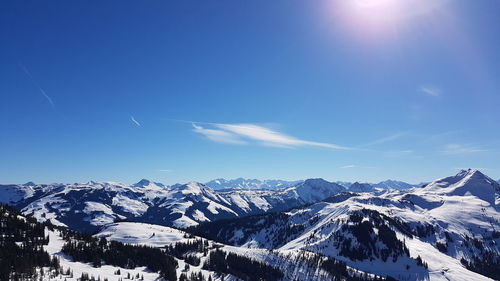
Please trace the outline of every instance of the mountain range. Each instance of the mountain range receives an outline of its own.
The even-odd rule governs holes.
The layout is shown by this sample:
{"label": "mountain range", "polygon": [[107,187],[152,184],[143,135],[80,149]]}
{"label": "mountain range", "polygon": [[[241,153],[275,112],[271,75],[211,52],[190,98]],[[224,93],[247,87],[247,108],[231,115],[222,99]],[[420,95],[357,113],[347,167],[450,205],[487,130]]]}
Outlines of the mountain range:
{"label": "mountain range", "polygon": [[42,221],[49,221],[56,225],[66,226],[83,231],[95,231],[103,225],[119,220],[126,220],[144,222],[179,227],[187,227],[216,220],[285,210],[302,205],[315,202],[344,191],[363,192],[382,191],[393,187],[397,189],[406,188],[411,185],[395,181],[385,181],[381,186],[365,183],[340,184],[320,179],[309,179],[302,181],[260,180],[248,180],[241,178],[233,180],[216,179],[205,184],[194,182],[169,186],[143,179],[133,185],[128,185],[116,182],[95,182],[67,184],[36,184],[31,182],[21,185],[0,185],[0,202],[11,204]]}
{"label": "mountain range", "polygon": [[[192,230],[197,234],[232,245],[247,248],[261,248],[284,251],[291,250],[305,250],[340,259],[355,268],[380,275],[387,274],[399,280],[484,280],[488,279],[474,272],[488,273],[491,278],[498,278],[500,262],[500,223],[499,219],[500,185],[477,170],[466,170],[452,176],[436,180],[424,187],[406,191],[395,190],[379,194],[361,193],[339,194],[317,203],[285,212],[215,222],[199,225]],[[365,192],[365,186],[359,184],[361,190]]]}
{"label": "mountain range", "polygon": [[[240,178],[228,180],[221,178],[204,183],[206,186],[210,187],[215,190],[234,189],[264,189],[275,190],[289,187],[294,186],[304,181],[302,180],[291,181],[277,180],[270,180],[248,179]],[[410,184],[402,181],[392,180],[387,180],[377,183],[363,183],[368,184],[378,188],[387,189],[406,189],[414,187],[422,186],[424,183],[418,184]],[[353,182],[339,181],[335,181],[335,183],[349,189]]]}
{"label": "mountain range", "polygon": [[[66,228],[93,233],[97,236],[126,243],[160,247],[193,237],[208,239],[208,255],[218,249],[248,257],[278,269],[287,267],[281,280],[361,280],[356,278],[387,278],[391,280],[486,280],[500,279],[500,184],[477,170],[469,169],[418,187],[409,187],[396,181],[385,181],[386,185],[355,182],[348,187],[321,179],[309,179],[278,188],[263,188],[259,184],[248,185],[239,180],[240,186],[213,188],[197,182],[169,186],[145,180],[129,185],[112,182],[91,182],[83,184],[48,184],[0,185],[0,202],[9,204],[22,211],[23,215]],[[204,251],[191,253],[201,259],[199,270],[214,280],[221,280],[220,272],[209,266]],[[189,261],[187,256],[177,256],[178,262],[183,265]],[[340,272],[331,269],[343,264],[347,265]],[[52,252],[56,254],[63,248],[59,247]]]}
{"label": "mountain range", "polygon": [[273,190],[276,189],[280,189],[290,187],[298,184],[304,181],[299,180],[295,181],[275,180],[270,180],[248,179],[240,178],[228,180],[221,178],[205,182],[205,185],[215,190],[228,189],[269,189]]}
{"label": "mountain range", "polygon": [[117,221],[123,220],[144,222],[184,228],[202,223],[221,219],[232,218],[268,212],[282,211],[305,204],[316,202],[346,190],[343,186],[320,179],[308,179],[292,187],[274,190],[245,189],[241,190],[221,190],[217,191],[201,183],[193,182],[168,186],[146,180],[130,185],[113,182],[91,182],[83,184],[62,184],[36,185],[32,184],[16,185],[0,185],[0,202],[10,204],[35,217],[40,221],[49,221],[53,224],[90,232],[98,230],[102,226]]}

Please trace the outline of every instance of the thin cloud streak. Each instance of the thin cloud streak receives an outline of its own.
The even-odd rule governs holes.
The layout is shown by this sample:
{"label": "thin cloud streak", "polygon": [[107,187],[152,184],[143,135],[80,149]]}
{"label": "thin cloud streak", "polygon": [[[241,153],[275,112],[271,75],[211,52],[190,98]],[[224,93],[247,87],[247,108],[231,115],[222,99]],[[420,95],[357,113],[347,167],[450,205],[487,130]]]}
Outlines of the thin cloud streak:
{"label": "thin cloud streak", "polygon": [[141,123],[137,121],[134,117],[135,116],[130,116],[130,120],[136,125],[140,127],[141,125]]}
{"label": "thin cloud streak", "polygon": [[412,155],[416,152],[413,150],[393,150],[395,151],[390,151],[386,152],[386,156],[393,157],[403,157]]}
{"label": "thin cloud streak", "polygon": [[193,129],[194,132],[198,133],[215,142],[231,144],[247,144],[247,142],[241,139],[236,135],[225,131],[205,128],[194,123],[192,123]]}
{"label": "thin cloud streak", "polygon": [[372,166],[368,166],[352,165],[347,165],[339,167],[341,169],[346,169],[361,168],[371,169],[376,168]]}
{"label": "thin cloud streak", "polygon": [[170,173],[174,171],[170,169],[161,169],[157,171],[167,173]]}
{"label": "thin cloud streak", "polygon": [[402,131],[404,132],[400,132],[381,138],[376,140],[359,146],[360,147],[364,147],[376,145],[381,144],[388,142],[393,141],[400,138],[405,136],[409,134],[411,132],[407,131]]}
{"label": "thin cloud streak", "polygon": [[425,86],[421,86],[419,89],[420,92],[425,94],[429,96],[436,97],[442,96],[441,95],[441,90],[437,88],[433,87]]}
{"label": "thin cloud streak", "polygon": [[250,144],[251,141],[262,145],[279,147],[290,148],[305,146],[311,146],[320,147],[337,150],[345,150],[350,148],[340,146],[335,144],[311,141],[299,139],[270,129],[265,127],[252,124],[226,124],[214,123],[210,124],[213,128],[209,129],[193,123],[194,131],[203,135],[212,141],[233,144]]}
{"label": "thin cloud streak", "polygon": [[444,147],[444,149],[440,152],[447,155],[453,155],[466,154],[482,152],[487,152],[488,150],[477,147],[467,145],[455,144],[449,144]]}
{"label": "thin cloud streak", "polygon": [[54,109],[55,107],[55,105],[52,99],[45,91],[36,81],[30,72],[26,67],[25,65],[20,62],[19,61],[19,65],[20,67],[30,79],[34,85],[38,88],[41,93],[51,105]]}

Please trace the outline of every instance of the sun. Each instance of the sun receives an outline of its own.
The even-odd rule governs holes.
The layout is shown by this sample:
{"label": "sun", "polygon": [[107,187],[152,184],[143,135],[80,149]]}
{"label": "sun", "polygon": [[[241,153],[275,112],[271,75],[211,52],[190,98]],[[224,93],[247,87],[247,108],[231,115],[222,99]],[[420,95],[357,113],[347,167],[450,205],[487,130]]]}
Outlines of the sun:
{"label": "sun", "polygon": [[385,6],[390,6],[397,5],[397,2],[399,1],[391,0],[352,0],[352,2],[353,4],[358,6],[358,8],[371,8]]}
{"label": "sun", "polygon": [[435,9],[441,6],[446,0],[352,0],[332,0],[333,5],[332,8],[338,20],[339,19],[352,30],[364,36],[372,36],[383,37],[386,35],[403,30],[407,27],[430,16]]}
{"label": "sun", "polygon": [[354,21],[374,27],[381,25],[392,25],[399,24],[405,14],[405,5],[403,0],[352,0],[354,1],[349,1],[348,12]]}

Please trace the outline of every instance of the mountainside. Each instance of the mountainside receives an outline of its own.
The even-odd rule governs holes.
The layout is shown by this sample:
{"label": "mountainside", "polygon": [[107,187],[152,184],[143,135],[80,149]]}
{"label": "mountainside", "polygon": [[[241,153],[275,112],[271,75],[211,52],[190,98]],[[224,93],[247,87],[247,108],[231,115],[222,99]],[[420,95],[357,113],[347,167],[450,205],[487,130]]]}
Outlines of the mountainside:
{"label": "mountainside", "polygon": [[318,179],[304,181],[296,186],[278,190],[240,190],[216,191],[202,184],[196,182],[168,186],[144,180],[132,185],[126,185],[114,182],[91,182],[83,184],[21,185],[6,185],[0,186],[0,202],[14,205],[25,213],[33,216],[40,221],[49,221],[55,225],[64,226],[83,231],[96,231],[103,225],[123,220],[145,222],[168,226],[187,227],[220,219],[231,218],[273,211],[280,211],[321,200],[344,190],[341,186]]}
{"label": "mountainside", "polygon": [[[200,237],[181,230],[154,225],[139,223],[122,222],[109,225],[94,236],[103,237],[110,240],[131,244],[146,245],[156,247],[164,247],[168,253],[173,254],[176,258],[191,262],[196,260],[197,265],[205,264],[202,269],[213,268],[213,259],[217,250],[269,265],[281,271],[283,275],[278,279],[268,276],[261,279],[257,278],[258,272],[252,272],[250,267],[246,271],[253,275],[242,280],[274,280],[314,281],[347,280],[359,281],[368,280],[387,280],[381,276],[370,276],[365,272],[351,268],[339,260],[299,249],[289,250],[277,250],[269,251],[265,249],[238,247],[231,246]],[[188,258],[195,256],[198,260]],[[198,265],[194,268],[201,268]]]}
{"label": "mountainside", "polygon": [[500,192],[500,184],[476,170],[468,169],[470,170],[464,170],[457,174],[457,175],[439,179],[427,185],[417,193],[432,193],[440,195],[457,196],[471,196],[476,197],[489,203],[494,206],[496,197]]}
{"label": "mountainside", "polygon": [[500,185],[476,170],[468,170],[451,177],[437,180],[424,188],[417,188],[406,191],[391,191],[376,195],[368,193],[358,194],[339,194],[319,203],[285,212],[221,221],[201,225],[192,230],[201,235],[240,247],[286,250],[301,249],[336,258],[355,268],[377,274],[388,274],[400,280],[484,280],[500,278],[497,270],[500,266],[500,226],[498,208]]}
{"label": "mountainside", "polygon": [[0,245],[0,280],[55,280],[78,281],[105,280],[147,280],[186,281],[313,281],[350,280],[355,281],[390,280],[380,276],[370,276],[366,273],[349,267],[344,263],[335,259],[299,250],[270,252],[264,249],[245,249],[226,245],[202,238],[177,229],[141,223],[124,222],[108,225],[99,233],[93,236],[39,223],[31,217],[24,216],[11,207],[0,204]]}
{"label": "mountainside", "polygon": [[[0,280],[48,280],[87,281],[91,278],[105,280],[116,280],[130,276],[138,277],[143,280],[157,280],[161,275],[157,272],[152,271],[145,267],[146,263],[139,265],[135,265],[131,262],[127,265],[122,266],[107,264],[100,265],[74,261],[72,257],[63,253],[64,244],[82,235],[76,233],[60,230],[48,225],[42,225],[32,218],[23,216],[13,208],[0,204],[0,234],[0,246]],[[131,261],[140,258],[132,251],[127,252]],[[145,256],[155,252],[147,249],[141,253]],[[170,270],[177,271],[173,265]],[[104,243],[100,245],[101,249]]]}
{"label": "mountainside", "polygon": [[248,179],[240,178],[228,180],[220,178],[205,183],[205,185],[215,190],[228,189],[265,189],[274,190],[281,189],[293,186],[303,182],[299,180],[295,181],[275,180],[268,180]]}
{"label": "mountainside", "polygon": [[349,191],[354,192],[372,192],[376,191],[375,187],[371,184],[367,183],[362,183],[356,182],[352,184],[351,184],[349,188]]}
{"label": "mountainside", "polygon": [[348,189],[350,186],[351,184],[352,186],[352,182],[339,181],[335,181],[335,183],[340,185]]}
{"label": "mountainside", "polygon": [[[265,280],[385,280],[483,280],[500,279],[500,214],[500,184],[476,170],[464,170],[453,176],[438,179],[424,186],[407,189],[385,189],[364,183],[352,183],[348,189],[338,184],[319,179],[309,179],[291,187],[276,190],[256,189],[232,189],[216,190],[196,182],[169,186],[144,180],[132,185],[109,182],[100,183],[39,185],[33,184],[0,186],[0,200],[13,205],[42,222],[48,221],[61,226],[87,231],[99,231],[94,237],[68,233],[62,230],[48,230],[49,242],[46,248],[49,256],[59,256],[61,265],[75,268],[79,275],[88,271],[110,279],[119,266],[127,265],[113,259],[119,247],[109,242],[99,242],[101,238],[131,244],[163,249],[173,258],[162,271],[145,272],[145,266],[158,268],[147,260],[133,256],[134,265],[143,265],[130,272],[144,274],[144,279],[152,279],[174,273],[172,265],[176,263],[175,274],[185,281],[193,273],[217,280],[252,280],[251,276]],[[98,265],[96,258],[105,263],[115,262],[114,266],[103,265],[94,271],[92,265]],[[67,234],[74,243],[63,247]],[[145,249],[149,256],[160,254],[153,250]],[[36,226],[33,230],[38,237],[44,237]],[[143,251],[136,248],[125,248],[126,251]],[[182,231],[168,226],[187,228]],[[69,259],[61,253],[74,257]]]}

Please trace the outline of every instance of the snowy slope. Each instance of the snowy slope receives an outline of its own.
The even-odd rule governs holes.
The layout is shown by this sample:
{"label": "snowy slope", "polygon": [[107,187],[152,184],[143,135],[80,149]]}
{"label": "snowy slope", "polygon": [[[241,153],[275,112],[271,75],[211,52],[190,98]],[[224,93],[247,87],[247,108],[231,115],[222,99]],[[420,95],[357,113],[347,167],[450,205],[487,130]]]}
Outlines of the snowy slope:
{"label": "snowy slope", "polygon": [[485,201],[495,206],[495,195],[500,193],[500,184],[499,184],[479,171],[474,169],[470,169],[468,170],[463,170],[459,173],[457,175],[439,179],[429,184],[417,193],[421,194],[432,193],[437,195],[460,196],[473,196]]}
{"label": "snowy slope", "polygon": [[[315,254],[300,249],[294,250],[278,250],[271,252],[266,249],[260,248],[256,248],[236,247],[207,240],[210,247],[217,248],[229,253],[233,253],[274,266],[274,267],[284,269],[285,276],[283,281],[328,281],[332,280],[326,271],[304,260],[299,259],[300,256],[312,257]],[[105,228],[95,236],[125,243],[146,245],[156,247],[162,247],[180,242],[185,243],[203,238],[173,228],[141,223],[135,223],[123,222],[110,225]],[[196,266],[190,265],[190,270],[201,271],[207,276],[212,275],[216,281],[217,273],[211,271],[203,270],[201,266]],[[206,256],[202,253],[193,253],[200,258],[202,265],[206,260]],[[183,268],[185,263],[182,259],[177,259],[181,268]],[[364,272],[352,269],[352,271],[362,275]],[[234,280],[228,279],[227,275],[225,280]]]}
{"label": "snowy slope", "polygon": [[[17,203],[25,213],[32,214],[40,221],[49,220],[54,223],[74,228],[101,229],[96,236],[126,243],[161,247],[198,238],[183,231],[168,226],[184,227],[199,225],[187,230],[211,239],[210,244],[215,247],[215,240],[224,241],[227,245],[217,245],[224,251],[246,256],[287,270],[285,280],[332,280],[322,269],[299,257],[307,257],[321,260],[326,256],[343,261],[355,272],[388,275],[400,280],[491,280],[478,272],[477,261],[484,263],[484,267],[494,269],[495,263],[488,263],[490,259],[500,259],[500,217],[499,212],[500,184],[476,170],[465,170],[453,176],[438,179],[421,188],[379,190],[371,185],[354,184],[350,193],[342,186],[319,179],[311,179],[294,186],[278,190],[230,190],[218,191],[197,182],[182,185],[166,186],[145,180],[131,186],[109,182],[103,183],[0,186],[3,201]],[[47,248],[52,254],[61,256],[63,267],[71,267],[76,273],[94,269],[87,265],[73,262],[59,253],[62,242],[57,231],[48,233],[51,241]],[[116,268],[104,266],[94,273],[114,281]],[[203,269],[199,266],[190,266],[189,272],[200,272],[217,280],[217,274]],[[137,268],[129,272],[142,274],[150,281],[158,276],[154,273],[145,274],[143,268]],[[180,275],[186,262],[178,258]],[[196,253],[201,260],[205,260],[203,253]]]}
{"label": "snowy slope", "polygon": [[[129,272],[133,277],[137,274],[142,275],[145,280],[158,280],[159,274],[151,272],[144,267],[140,267],[133,269],[127,269],[114,266],[106,265],[97,268],[85,263],[75,262],[72,259],[61,252],[62,246],[64,245],[64,241],[57,230],[54,231],[46,230],[46,233],[49,237],[49,244],[43,248],[51,255],[59,257],[61,267],[65,270],[70,269],[73,273],[73,277],[69,276],[59,276],[60,280],[75,281],[84,273],[86,273],[96,278],[100,277],[103,281],[105,277],[109,280],[117,280],[120,276],[124,279]],[[121,270],[121,276],[114,275],[117,270]],[[50,280],[56,280],[51,278]]]}
{"label": "snowy slope", "polygon": [[178,242],[184,242],[188,240],[186,232],[169,227],[167,227],[151,224],[127,222],[120,222],[107,225],[97,234],[94,236],[101,238],[106,238],[111,240],[129,244],[139,244],[157,247],[163,247],[166,245]]}
{"label": "snowy slope", "polygon": [[[380,275],[388,274],[400,280],[487,280],[490,279],[466,268],[463,262],[470,263],[476,259],[484,262],[483,256],[493,256],[500,260],[500,236],[497,231],[500,227],[500,216],[494,198],[500,193],[499,184],[476,170],[467,170],[453,176],[437,180],[423,188],[415,188],[408,191],[394,190],[377,195],[366,193],[351,196],[336,196],[341,199],[330,198],[328,202],[317,203],[307,207],[295,209],[288,212],[243,218],[221,223],[216,222],[199,226],[197,232],[240,247],[286,250],[307,250],[343,260],[355,268]],[[419,256],[428,267],[420,266],[417,260]]]}
{"label": "snowy slope", "polygon": [[32,196],[34,192],[33,188],[31,186],[21,185],[0,185],[0,203],[2,203],[11,204],[22,200],[25,198]]}

